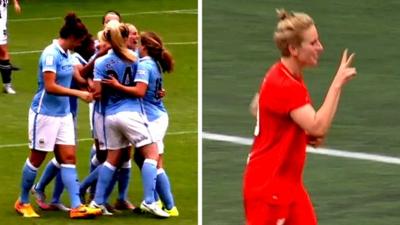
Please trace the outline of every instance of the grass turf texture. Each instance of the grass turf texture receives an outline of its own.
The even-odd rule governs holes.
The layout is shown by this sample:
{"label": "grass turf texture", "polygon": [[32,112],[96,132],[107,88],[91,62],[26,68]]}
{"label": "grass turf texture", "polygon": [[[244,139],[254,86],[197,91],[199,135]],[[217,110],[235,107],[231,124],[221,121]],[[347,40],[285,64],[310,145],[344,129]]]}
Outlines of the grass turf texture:
{"label": "grass turf texture", "polygon": [[[255,121],[248,112],[248,106],[268,67],[278,60],[279,54],[272,39],[277,20],[275,8],[306,12],[313,17],[319,29],[320,37],[325,49],[318,68],[305,71],[305,78],[315,106],[319,107],[337,68],[342,51],[347,48],[356,53],[354,64],[358,71],[358,76],[345,87],[337,115],[326,141],[325,147],[400,157],[398,135],[400,128],[398,94],[400,82],[398,63],[398,41],[400,20],[397,10],[400,6],[397,1],[319,1],[315,0],[297,1],[219,1],[203,0],[203,130],[208,132],[251,137]],[[317,212],[320,224],[400,224],[400,217],[397,213],[400,184],[398,176],[398,165],[393,165],[324,156],[309,155],[304,178]],[[243,213],[241,197],[242,174],[249,147],[211,141],[203,141],[203,222],[208,225],[243,224]]]}
{"label": "grass turf texture", "polygon": [[[123,225],[132,223],[140,225],[151,224],[197,224],[197,1],[189,1],[165,0],[159,1],[131,1],[127,0],[115,1],[75,1],[32,0],[21,2],[23,14],[16,17],[11,4],[9,8],[9,46],[13,63],[21,68],[20,72],[15,72],[13,76],[13,84],[17,92],[15,96],[0,94],[0,109],[3,115],[0,120],[0,156],[3,160],[0,164],[2,186],[0,188],[1,197],[0,224],[21,224],[100,224],[106,222]],[[101,19],[104,12],[111,9],[121,12],[124,22],[134,23],[140,31],[155,31],[161,35],[167,47],[175,57],[176,69],[172,74],[167,74],[164,80],[167,93],[165,101],[170,117],[170,124],[165,141],[166,146],[165,165],[171,181],[176,203],[180,212],[180,217],[161,220],[149,216],[137,215],[126,212],[109,218],[103,217],[92,220],[78,221],[70,220],[66,214],[61,212],[39,212],[42,217],[38,219],[26,219],[21,217],[14,212],[13,205],[20,192],[21,168],[28,154],[27,141],[27,120],[29,106],[37,87],[37,70],[40,51],[58,37],[58,32],[63,23],[63,17],[70,11],[75,11],[87,26],[90,32],[95,35],[102,28]],[[87,106],[83,103],[79,104],[79,148],[77,152],[79,177],[82,178],[87,175],[89,150],[91,144],[90,137]],[[140,175],[134,164],[129,192],[130,199],[134,204],[139,205],[142,197],[142,187]],[[50,196],[52,185],[47,188],[47,195]],[[68,196],[64,194],[64,202],[68,203]],[[115,199],[114,194],[110,199],[113,204]],[[40,171],[39,176],[46,163],[45,161]],[[170,10],[181,10],[174,13]],[[51,158],[53,154],[49,154],[47,158]]]}

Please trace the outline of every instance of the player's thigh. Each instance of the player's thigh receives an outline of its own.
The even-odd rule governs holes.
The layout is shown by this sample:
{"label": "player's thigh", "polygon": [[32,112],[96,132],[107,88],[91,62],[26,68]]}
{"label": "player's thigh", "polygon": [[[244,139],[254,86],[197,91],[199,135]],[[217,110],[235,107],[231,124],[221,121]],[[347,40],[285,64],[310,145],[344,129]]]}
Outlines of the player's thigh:
{"label": "player's thigh", "polygon": [[288,223],[288,225],[315,225],[317,224],[317,220],[315,212],[311,201],[307,192],[303,189],[297,194],[295,202],[292,205],[290,209],[290,215]]}
{"label": "player's thigh", "polygon": [[138,148],[145,146],[154,142],[154,140],[152,136],[148,127],[148,122],[142,114],[137,112],[122,112],[118,114],[119,116],[119,122],[121,126],[121,128],[123,124],[123,128],[122,131],[127,139],[129,139],[130,143],[134,145]]}
{"label": "player's thigh", "polygon": [[54,117],[38,114],[30,110],[29,113],[28,124],[29,144],[29,148],[44,151],[49,152],[53,151],[57,138],[57,135],[61,125],[61,117]]}
{"label": "player's thigh", "polygon": [[148,125],[150,131],[152,136],[155,141],[163,140],[167,130],[169,122],[168,114],[164,113],[166,114],[164,114],[155,120],[149,122]]}
{"label": "player's thigh", "polygon": [[151,135],[153,139],[157,144],[158,152],[159,154],[163,154],[164,152],[164,145],[163,140],[167,130],[168,126],[168,115],[165,113],[164,115],[153,121],[149,122],[149,126],[148,127]]}
{"label": "player's thigh", "polygon": [[288,212],[289,206],[287,205],[281,205],[271,204],[266,201],[260,200],[246,200],[245,203],[246,225],[286,225],[286,221],[288,216]]}
{"label": "player's thigh", "polygon": [[104,141],[108,150],[115,150],[124,148],[130,145],[129,140],[125,135],[123,131],[126,124],[122,123],[121,122],[121,116],[118,112],[118,114],[110,115],[105,116],[105,141]]}
{"label": "player's thigh", "polygon": [[58,131],[56,142],[57,145],[70,145],[75,146],[76,144],[76,126],[72,115],[71,113],[66,116],[62,117],[60,117],[61,123],[61,125]]}

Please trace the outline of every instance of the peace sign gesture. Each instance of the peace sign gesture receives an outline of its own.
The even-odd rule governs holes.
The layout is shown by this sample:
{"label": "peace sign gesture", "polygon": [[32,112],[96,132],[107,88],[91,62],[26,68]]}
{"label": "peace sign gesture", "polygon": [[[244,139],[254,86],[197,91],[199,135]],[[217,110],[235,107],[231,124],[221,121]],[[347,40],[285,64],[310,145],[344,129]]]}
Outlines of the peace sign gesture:
{"label": "peace sign gesture", "polygon": [[348,51],[349,50],[345,49],[342,56],[339,68],[338,69],[334,79],[334,83],[338,85],[338,87],[342,87],[345,84],[355,76],[357,72],[355,67],[352,67],[352,62],[354,58],[355,54],[356,53],[351,53],[349,57],[348,55]]}

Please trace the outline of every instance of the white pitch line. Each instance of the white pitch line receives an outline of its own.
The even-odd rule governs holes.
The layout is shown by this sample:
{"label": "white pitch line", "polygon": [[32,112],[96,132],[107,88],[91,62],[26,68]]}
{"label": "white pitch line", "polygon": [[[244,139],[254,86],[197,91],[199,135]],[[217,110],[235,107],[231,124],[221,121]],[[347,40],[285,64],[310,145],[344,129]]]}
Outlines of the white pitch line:
{"label": "white pitch line", "polygon": [[[381,162],[389,164],[393,164],[400,165],[400,158],[393,157],[374,154],[365,153],[340,150],[324,148],[314,148],[307,146],[307,152],[309,153],[325,155],[346,158],[350,158],[355,159],[372,161]],[[204,139],[217,141],[228,142],[236,144],[245,145],[252,145],[253,139],[249,138],[217,134],[213,133],[203,132],[201,137]]]}
{"label": "white pitch line", "polygon": [[[17,55],[30,54],[39,53],[43,51],[44,50],[32,50],[30,51],[22,51],[10,52],[11,55]],[[190,41],[192,42],[173,42],[165,43],[165,45],[195,45],[199,42],[195,41]]]}
{"label": "white pitch line", "polygon": [[[6,144],[0,145],[0,149],[2,148],[6,148],[23,147],[28,147],[28,143],[19,143],[17,144]],[[198,132],[196,131],[179,131],[175,132],[170,132],[166,134],[167,136],[178,135],[195,134]],[[83,139],[78,139],[78,142],[82,142],[94,140],[91,138],[81,138]]]}
{"label": "white pitch line", "polygon": [[[143,15],[150,14],[197,14],[197,9],[180,9],[178,10],[173,10],[153,11],[142,12],[126,13],[121,13],[121,16]],[[13,19],[9,19],[8,22],[19,22],[38,21],[42,21],[57,20],[61,20],[64,18],[62,17],[44,17],[40,18],[33,18]],[[95,15],[84,15],[78,16],[81,18],[86,18],[101,17],[105,14],[97,14]]]}

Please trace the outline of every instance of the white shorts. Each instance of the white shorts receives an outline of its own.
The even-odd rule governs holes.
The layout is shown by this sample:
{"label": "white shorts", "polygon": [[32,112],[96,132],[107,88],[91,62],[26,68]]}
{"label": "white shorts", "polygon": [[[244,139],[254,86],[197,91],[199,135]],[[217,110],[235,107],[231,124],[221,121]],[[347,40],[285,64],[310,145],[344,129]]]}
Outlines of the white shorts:
{"label": "white shorts", "polygon": [[148,129],[147,119],[141,114],[137,112],[120,112],[113,115],[109,115],[105,117],[105,121],[106,145],[108,150],[114,150],[123,148],[128,147],[131,143],[137,147],[141,147],[150,144],[154,142],[152,138]]}
{"label": "white shorts", "polygon": [[0,45],[4,45],[7,44],[7,29],[6,25],[7,21],[7,8],[6,8],[2,6],[0,8],[1,19],[0,17]]}
{"label": "white shorts", "polygon": [[63,145],[75,145],[75,132],[73,118],[71,112],[67,116],[61,117],[48,116],[44,115],[33,112],[30,108],[29,113],[28,123],[29,141],[29,148],[32,149],[49,152],[53,151],[56,144]]}
{"label": "white shorts", "polygon": [[149,122],[149,127],[150,133],[153,138],[153,139],[157,144],[158,152],[159,154],[163,154],[164,152],[164,145],[163,140],[167,130],[168,126],[168,121],[169,121],[167,112],[163,115],[154,121]]}
{"label": "white shorts", "polygon": [[94,110],[93,121],[93,128],[94,128],[92,132],[93,136],[93,138],[97,140],[99,144],[99,150],[106,150],[106,144],[105,139],[106,141],[105,132],[105,125],[104,116],[101,114],[95,111]]}

